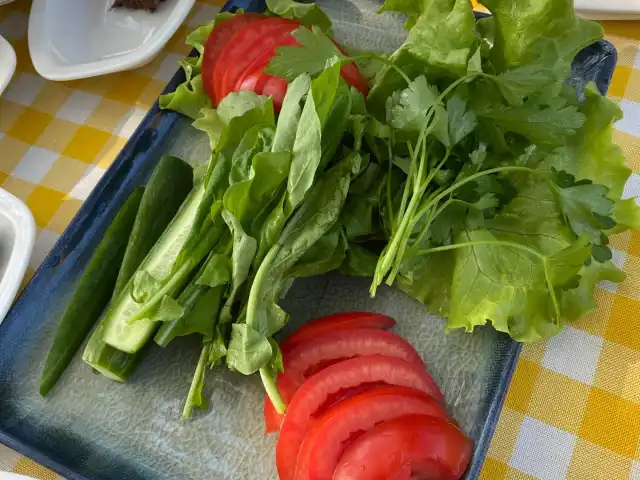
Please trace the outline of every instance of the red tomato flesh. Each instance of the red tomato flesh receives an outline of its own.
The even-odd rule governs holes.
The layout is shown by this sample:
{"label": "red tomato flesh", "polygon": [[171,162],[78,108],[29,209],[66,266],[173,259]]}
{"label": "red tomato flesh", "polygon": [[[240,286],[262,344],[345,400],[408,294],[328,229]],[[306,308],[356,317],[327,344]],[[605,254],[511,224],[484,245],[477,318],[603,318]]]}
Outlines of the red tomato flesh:
{"label": "red tomato flesh", "polygon": [[[314,338],[300,344],[291,351],[283,355],[285,373],[278,377],[278,388],[285,402],[289,403],[298,389],[305,380],[324,368],[346,359],[363,356],[380,355],[402,359],[420,366],[424,368],[424,364],[420,356],[413,346],[401,337],[391,332],[377,329],[361,328],[362,329],[339,330],[320,334]],[[274,408],[268,396],[265,396],[264,412],[267,431],[276,431],[282,423],[283,417]]]}
{"label": "red tomato flesh", "polygon": [[408,387],[418,390],[434,397],[437,403],[444,397],[430,375],[419,365],[395,358],[374,355],[354,358],[329,366],[307,380],[297,391],[291,401],[281,429],[276,451],[276,462],[282,480],[291,480],[295,469],[297,454],[301,443],[313,422],[334,404],[343,399],[368,389],[387,385]]}
{"label": "red tomato flesh", "polygon": [[253,13],[235,14],[228,20],[216,25],[205,44],[201,70],[204,88],[210,99],[215,100],[214,81],[213,83],[215,65],[219,57],[223,51],[229,39],[239,30],[251,23],[263,20],[267,17],[260,14]]}
{"label": "red tomato flesh", "polygon": [[216,63],[213,75],[217,105],[227,94],[232,92],[239,79],[253,62],[268,46],[273,45],[281,38],[282,33],[291,32],[301,25],[292,20],[276,17],[267,17],[260,21],[250,24],[239,30],[228,40],[226,47],[220,55]]}
{"label": "red tomato flesh", "polygon": [[420,415],[406,415],[380,424],[365,433],[346,449],[333,473],[332,480],[386,480],[401,471],[409,473],[408,479],[413,475],[419,478],[446,480],[457,480],[464,474],[472,454],[472,442],[454,425],[440,418]]}
{"label": "red tomato flesh", "polygon": [[302,343],[314,338],[321,334],[339,330],[365,328],[383,329],[386,330],[392,328],[396,322],[390,316],[372,312],[350,312],[335,314],[319,318],[309,322],[299,328],[279,344],[283,355],[297,347]]}
{"label": "red tomato flesh", "polygon": [[313,426],[304,439],[298,455],[294,480],[332,480],[334,471],[343,452],[350,445],[358,441],[359,437],[379,424],[405,415],[416,414],[436,417],[446,420],[447,414],[443,406],[434,398],[409,388],[387,387],[369,391],[343,401],[326,412]]}

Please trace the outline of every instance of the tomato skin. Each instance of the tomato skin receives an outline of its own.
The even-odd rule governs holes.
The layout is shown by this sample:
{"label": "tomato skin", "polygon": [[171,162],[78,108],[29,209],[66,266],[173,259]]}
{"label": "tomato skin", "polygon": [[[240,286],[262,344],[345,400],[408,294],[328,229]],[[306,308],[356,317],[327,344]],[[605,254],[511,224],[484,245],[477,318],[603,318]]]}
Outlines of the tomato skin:
{"label": "tomato skin", "polygon": [[[360,329],[337,330],[320,334],[314,338],[300,344],[291,351],[283,355],[285,373],[280,375],[278,379],[278,388],[285,402],[289,403],[297,390],[304,382],[308,378],[322,369],[343,360],[356,357],[371,355],[380,355],[402,359],[420,366],[424,368],[424,364],[418,352],[406,341],[401,337],[393,333],[382,330],[369,328],[358,328]],[[268,396],[265,396],[264,413],[267,432],[278,430],[283,420],[283,416],[277,413]]]}
{"label": "tomato skin", "polygon": [[313,320],[300,327],[280,343],[280,349],[284,355],[298,346],[303,342],[314,338],[323,333],[331,332],[338,330],[360,328],[373,328],[386,330],[392,328],[396,322],[390,317],[386,315],[372,312],[349,312],[330,315]]}
{"label": "tomato skin", "polygon": [[331,480],[336,466],[345,448],[359,441],[359,437],[380,423],[399,417],[412,414],[437,417],[446,421],[447,414],[443,406],[435,399],[411,388],[391,387],[381,387],[344,400],[327,411],[313,426],[304,439],[297,458],[295,480]]}
{"label": "tomato skin", "polygon": [[239,30],[248,24],[263,20],[266,16],[255,13],[245,13],[235,15],[229,19],[215,26],[205,43],[201,71],[204,87],[206,92],[211,99],[215,101],[215,95],[214,82],[213,78],[215,65],[230,38]]}
{"label": "tomato skin", "polygon": [[400,417],[381,423],[365,433],[346,449],[333,472],[333,480],[385,480],[410,466],[409,473],[416,475],[420,478],[437,478],[443,480],[457,480],[464,474],[472,454],[472,442],[457,427],[443,419],[414,414]]}
{"label": "tomato skin", "polygon": [[276,17],[267,17],[260,21],[247,25],[234,33],[227,43],[226,47],[220,55],[216,63],[213,75],[216,99],[216,105],[229,93],[233,91],[239,78],[243,75],[256,58],[284,32],[290,32],[299,27],[299,23],[292,20]]}
{"label": "tomato skin", "polygon": [[347,389],[347,397],[354,393],[348,389],[357,388],[359,393],[364,388],[379,387],[383,385],[409,387],[434,397],[436,404],[442,400],[442,394],[433,380],[423,367],[400,359],[374,355],[349,359],[326,368],[310,378],[298,389],[291,401],[281,429],[276,451],[276,460],[281,480],[292,480],[298,451],[301,443],[313,422],[327,408],[342,398],[341,394]]}

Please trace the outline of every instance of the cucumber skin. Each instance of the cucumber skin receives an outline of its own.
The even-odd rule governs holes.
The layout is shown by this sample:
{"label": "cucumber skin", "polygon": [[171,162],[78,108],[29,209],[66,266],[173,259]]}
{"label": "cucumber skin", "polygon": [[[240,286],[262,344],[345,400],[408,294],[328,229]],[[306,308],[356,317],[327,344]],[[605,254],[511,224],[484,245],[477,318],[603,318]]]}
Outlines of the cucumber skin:
{"label": "cucumber skin", "polygon": [[[187,163],[176,157],[167,156],[161,158],[148,181],[136,217],[111,300],[115,301],[130,279],[171,221],[193,187],[193,170]],[[121,351],[105,343],[103,339],[105,328],[103,320],[92,335],[83,353],[83,360],[95,369],[112,380],[124,382],[133,371],[142,357],[143,351],[132,354]]]}
{"label": "cucumber skin", "polygon": [[42,372],[40,387],[40,395],[46,396],[61,376],[93,326],[100,316],[111,297],[124,256],[129,238],[143,194],[143,188],[138,188],[133,191],[109,226],[85,270],[61,319]]}
{"label": "cucumber skin", "polygon": [[[131,308],[140,308],[130,296],[128,291],[132,286],[133,277],[127,284],[116,300],[113,301],[105,319],[104,341],[111,346],[131,354],[138,352],[155,332],[157,328],[156,322],[146,319],[130,324],[126,322],[130,316],[125,317],[127,310]],[[167,270],[160,262],[160,255],[165,253],[163,239],[170,234],[175,234],[174,229],[178,229],[184,221],[182,215],[193,217],[188,222],[189,229],[195,216],[198,206],[204,195],[204,186],[200,184],[192,189],[180,208],[178,212],[152,249],[140,265],[139,269],[151,269],[153,274],[154,269]]]}

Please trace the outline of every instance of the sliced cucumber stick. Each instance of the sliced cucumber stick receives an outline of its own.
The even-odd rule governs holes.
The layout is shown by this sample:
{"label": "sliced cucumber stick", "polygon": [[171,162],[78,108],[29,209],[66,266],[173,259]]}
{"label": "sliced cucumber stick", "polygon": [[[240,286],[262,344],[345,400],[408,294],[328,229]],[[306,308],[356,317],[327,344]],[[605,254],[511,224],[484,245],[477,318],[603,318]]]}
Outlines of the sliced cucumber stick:
{"label": "sliced cucumber stick", "polygon": [[62,374],[109,301],[126,251],[128,241],[143,194],[143,188],[137,188],[129,197],[108,228],[102,240],[96,249],[73,295],[61,320],[51,348],[47,357],[41,378],[40,392],[44,397],[51,390]]}
{"label": "sliced cucumber stick", "polygon": [[[112,298],[114,302],[134,273],[173,218],[193,186],[193,170],[187,163],[178,158],[168,156],[162,158],[154,170],[146,186],[118,276]],[[131,373],[140,359],[142,352],[134,354],[125,353],[105,343],[103,339],[105,328],[104,319],[93,333],[84,351],[83,360],[92,367],[110,379],[123,382]]]}
{"label": "sliced cucumber stick", "polygon": [[[205,186],[201,183],[192,190],[169,225],[139,267],[137,271],[144,271],[154,279],[162,280],[167,279],[172,275],[172,271],[176,258],[187,240],[197,214],[199,205],[205,193]],[[157,329],[157,322],[145,318],[129,324],[129,320],[140,311],[142,305],[134,300],[131,294],[135,278],[135,274],[129,281],[117,298],[112,304],[105,320],[104,340],[108,344],[124,352],[135,353],[142,348]],[[180,287],[190,279],[187,277]],[[174,295],[176,292],[167,292]]]}

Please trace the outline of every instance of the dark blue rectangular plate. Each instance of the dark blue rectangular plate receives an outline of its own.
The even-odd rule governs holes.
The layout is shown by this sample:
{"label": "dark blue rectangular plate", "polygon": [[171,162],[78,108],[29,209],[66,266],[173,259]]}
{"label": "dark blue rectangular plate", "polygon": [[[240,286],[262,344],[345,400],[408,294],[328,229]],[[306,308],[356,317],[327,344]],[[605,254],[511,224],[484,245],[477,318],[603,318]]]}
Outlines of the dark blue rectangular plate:
{"label": "dark blue rectangular plate", "polygon": [[[208,159],[208,142],[177,113],[160,111],[156,103],[40,267],[0,328],[0,441],[71,479],[234,479],[276,478],[273,453],[275,438],[262,435],[262,392],[259,380],[220,370],[208,372],[206,394],[211,397],[211,409],[187,423],[181,421],[180,412],[200,349],[190,338],[175,342],[168,348],[151,347],[143,364],[126,385],[117,384],[91,372],[78,356],[47,400],[37,394],[40,372],[59,319],[84,268],[112,219],[133,189],[145,181],[162,154],[175,153],[196,164]],[[519,354],[520,345],[488,328],[478,328],[472,335],[460,332],[444,334],[444,319],[427,314],[424,307],[395,289],[383,289],[374,300],[368,297],[366,280],[332,276],[297,281],[283,304],[292,315],[294,325],[319,315],[338,311],[368,309],[387,313],[399,320],[397,330],[417,347],[445,394],[449,410],[475,442],[474,457],[466,478],[477,479]],[[365,0],[350,1],[326,0],[318,2],[333,19],[338,40],[361,47],[385,51],[403,41],[402,18],[391,15],[376,15],[377,1]],[[603,40],[581,51],[576,59],[570,81],[580,92],[588,81],[594,81],[603,93],[607,90],[616,61],[615,48]],[[265,5],[259,0],[229,3],[225,8],[260,11]],[[173,91],[185,78],[179,71],[167,86],[165,92]]]}

